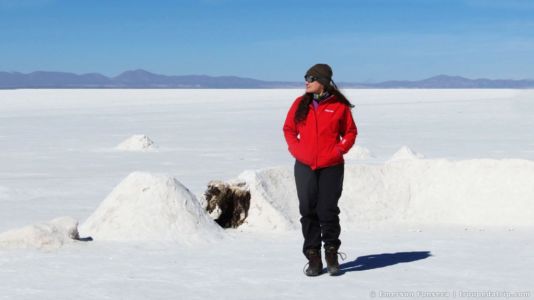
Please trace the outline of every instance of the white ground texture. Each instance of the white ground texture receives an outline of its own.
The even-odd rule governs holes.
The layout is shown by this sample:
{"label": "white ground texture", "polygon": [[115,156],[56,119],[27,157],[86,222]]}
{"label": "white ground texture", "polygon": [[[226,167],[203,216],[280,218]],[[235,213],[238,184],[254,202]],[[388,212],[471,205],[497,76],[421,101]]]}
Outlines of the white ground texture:
{"label": "white ground texture", "polygon": [[[534,297],[532,280],[534,265],[534,137],[534,90],[348,90],[344,92],[356,106],[353,111],[359,130],[356,146],[345,156],[346,163],[343,195],[340,200],[343,250],[348,256],[341,266],[344,274],[335,278],[325,275],[314,278],[304,277],[298,204],[292,170],[293,164],[280,130],[289,105],[301,91],[297,90],[0,90],[0,141],[3,146],[0,162],[0,299],[258,299],[481,298],[502,299]],[[248,220],[236,230],[221,230],[202,210],[201,198],[209,180],[245,181],[252,195]],[[91,236],[94,241],[75,241],[79,229],[81,238]]]}

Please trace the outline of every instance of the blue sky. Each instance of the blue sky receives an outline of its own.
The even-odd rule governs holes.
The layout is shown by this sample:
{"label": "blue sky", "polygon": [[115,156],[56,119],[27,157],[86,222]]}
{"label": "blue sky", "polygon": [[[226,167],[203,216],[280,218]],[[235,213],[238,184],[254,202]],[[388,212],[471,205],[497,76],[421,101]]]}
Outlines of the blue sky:
{"label": "blue sky", "polygon": [[351,0],[336,1],[294,0],[221,0],[131,1],[31,0],[0,0],[0,71],[17,71],[26,73],[37,70],[64,71],[78,73],[98,72],[112,77],[123,71],[141,68],[156,73],[175,75],[191,74],[232,75],[268,80],[299,81],[308,67],[319,61],[333,66],[335,81],[372,82],[394,79],[421,79],[440,74],[459,75],[471,78],[534,78],[534,0]]}

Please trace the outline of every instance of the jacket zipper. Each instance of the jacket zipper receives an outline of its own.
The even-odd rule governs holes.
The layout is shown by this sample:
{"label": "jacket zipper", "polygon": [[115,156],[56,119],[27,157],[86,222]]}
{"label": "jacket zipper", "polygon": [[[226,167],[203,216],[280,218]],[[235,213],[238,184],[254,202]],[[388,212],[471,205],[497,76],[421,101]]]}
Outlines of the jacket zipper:
{"label": "jacket zipper", "polygon": [[319,145],[319,138],[318,125],[318,121],[319,107],[321,103],[319,103],[318,107],[317,105],[317,110],[314,109],[315,117],[315,125],[316,133],[315,137],[316,141],[316,145],[315,162],[315,169],[317,168],[318,164]]}

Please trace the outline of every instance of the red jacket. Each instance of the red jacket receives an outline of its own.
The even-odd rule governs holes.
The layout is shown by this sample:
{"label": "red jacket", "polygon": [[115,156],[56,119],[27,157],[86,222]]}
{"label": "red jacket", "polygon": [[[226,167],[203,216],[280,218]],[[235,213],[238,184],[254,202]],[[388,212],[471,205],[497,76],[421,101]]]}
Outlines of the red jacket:
{"label": "red jacket", "polygon": [[297,108],[303,96],[297,98],[292,105],[287,115],[283,130],[288,145],[289,152],[299,161],[309,166],[314,170],[339,164],[344,162],[343,158],[343,154],[347,153],[353,145],[355,141],[357,133],[357,129],[351,113],[350,107],[338,101],[334,95],[320,102],[316,110],[310,103],[309,111],[305,120],[296,124],[294,119]]}

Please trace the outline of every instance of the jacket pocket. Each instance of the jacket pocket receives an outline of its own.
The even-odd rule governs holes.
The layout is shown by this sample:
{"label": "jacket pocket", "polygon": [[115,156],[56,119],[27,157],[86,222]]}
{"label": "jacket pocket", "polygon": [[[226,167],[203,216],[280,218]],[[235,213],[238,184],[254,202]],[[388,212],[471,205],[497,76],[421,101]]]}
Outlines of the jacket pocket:
{"label": "jacket pocket", "polygon": [[331,150],[330,152],[329,161],[333,163],[342,162],[343,160],[343,155],[341,151],[338,147],[334,145]]}
{"label": "jacket pocket", "polygon": [[306,149],[303,149],[303,147],[306,147],[301,143],[299,143],[292,146],[290,150],[290,151],[295,159],[307,165],[311,164],[310,163],[308,155],[306,155]]}
{"label": "jacket pocket", "polygon": [[300,143],[298,143],[290,146],[289,149],[290,153],[292,154],[294,158],[299,159],[300,155]]}

